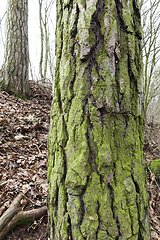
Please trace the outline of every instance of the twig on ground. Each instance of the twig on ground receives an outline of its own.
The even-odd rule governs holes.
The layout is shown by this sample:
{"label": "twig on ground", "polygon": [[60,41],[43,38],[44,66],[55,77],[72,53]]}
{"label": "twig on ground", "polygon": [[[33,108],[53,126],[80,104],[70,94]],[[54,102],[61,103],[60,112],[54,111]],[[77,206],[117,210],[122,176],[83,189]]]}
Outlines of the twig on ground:
{"label": "twig on ground", "polygon": [[29,201],[35,206],[39,206],[40,207],[42,205],[38,204],[26,196],[25,194],[21,193],[23,196],[24,197]]}

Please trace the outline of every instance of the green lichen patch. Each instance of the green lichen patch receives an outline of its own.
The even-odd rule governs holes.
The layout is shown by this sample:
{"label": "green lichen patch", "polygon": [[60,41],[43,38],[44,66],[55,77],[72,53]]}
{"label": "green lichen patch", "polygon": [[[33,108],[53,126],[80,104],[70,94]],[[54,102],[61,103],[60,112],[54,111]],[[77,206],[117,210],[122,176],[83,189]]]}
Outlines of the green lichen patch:
{"label": "green lichen patch", "polygon": [[81,227],[81,231],[83,235],[83,237],[85,237],[88,239],[96,239],[96,232],[98,228],[99,224],[98,215],[98,197],[101,193],[100,181],[99,177],[96,173],[92,173],[91,177],[90,175],[90,180],[88,185],[87,190],[83,198],[84,203],[85,213],[83,219],[83,221]]}
{"label": "green lichen patch", "polygon": [[17,97],[23,99],[21,100],[27,101],[27,99],[24,95],[20,94],[18,94]]}
{"label": "green lichen patch", "polygon": [[89,153],[89,149],[86,136],[87,127],[87,123],[86,119],[85,119],[82,124],[75,128],[69,131],[73,132],[72,133],[69,138],[65,149],[66,151],[68,170],[65,183],[67,187],[68,191],[69,194],[73,194],[78,195],[81,193],[87,182],[87,176],[89,175],[90,171],[90,167],[88,163]]}
{"label": "green lichen patch", "polygon": [[79,228],[79,223],[81,222],[82,212],[81,202],[79,196],[68,195],[68,198],[67,209],[69,213],[71,221],[72,227],[72,235],[75,240],[77,237],[77,235],[79,239],[82,240],[83,238],[82,234]]}
{"label": "green lichen patch", "polygon": [[[104,187],[103,192],[101,195],[99,200],[100,204],[99,213],[101,221],[101,225],[99,233],[100,235],[102,234],[103,237],[103,235],[105,236],[103,231],[106,231],[106,236],[107,234],[111,237],[112,236],[111,240],[112,239],[115,239],[118,234],[118,228],[116,222],[116,220],[113,213],[112,206],[112,201],[110,197],[110,193],[108,188]],[[102,233],[100,234],[100,231]]]}
{"label": "green lichen patch", "polygon": [[156,178],[160,185],[160,159],[156,159],[152,161],[150,165],[150,167],[151,171],[155,174]]}
{"label": "green lichen patch", "polygon": [[[98,54],[97,59],[99,75],[95,76],[95,70],[93,73],[93,83],[95,86],[99,85],[100,87],[95,90],[94,90],[96,95],[94,96],[101,96],[101,100],[105,98],[105,102],[107,105],[109,109],[113,109],[115,105],[113,97],[113,88],[111,87],[112,83],[112,80],[115,84],[114,78],[112,78],[112,71],[116,70],[114,69],[113,69],[115,65],[113,66],[110,61],[111,61],[107,55],[107,53],[103,48],[103,50],[101,49]],[[102,97],[102,95],[103,91],[104,93]],[[101,81],[99,84],[99,82],[101,79]],[[111,66],[112,70],[110,68]],[[99,77],[100,77],[100,80],[99,80]],[[105,82],[102,82],[103,81]],[[116,95],[116,92],[115,93]]]}
{"label": "green lichen patch", "polygon": [[130,78],[128,72],[128,57],[127,55],[125,56],[121,56],[119,61],[118,64],[119,70],[118,74],[119,90],[119,100],[121,103],[121,111],[131,112],[131,100],[130,83]]}
{"label": "green lichen patch", "polygon": [[120,12],[122,20],[123,20],[124,25],[126,28],[127,32],[131,32],[132,33],[134,32],[134,28],[132,19],[132,15],[134,11],[133,10],[133,2],[130,0],[128,1],[130,2],[123,1],[122,4],[121,12]]}
{"label": "green lichen patch", "polygon": [[60,64],[60,69],[59,67],[60,73],[60,79],[59,84],[61,95],[61,97],[63,108],[64,113],[67,113],[68,107],[71,105],[68,105],[68,102],[73,98],[72,83],[74,82],[75,66],[74,59],[70,57],[71,58],[67,59],[62,54],[62,58]]}
{"label": "green lichen patch", "polygon": [[135,62],[135,55],[136,57],[135,48],[135,36],[133,34],[129,34],[127,35],[128,37],[128,47],[130,60],[130,64],[133,75],[134,73],[135,78],[138,78],[138,73],[137,68]]}
{"label": "green lichen patch", "polygon": [[98,239],[101,240],[113,240],[115,239],[110,236],[108,234],[105,230],[100,230],[98,233]]}

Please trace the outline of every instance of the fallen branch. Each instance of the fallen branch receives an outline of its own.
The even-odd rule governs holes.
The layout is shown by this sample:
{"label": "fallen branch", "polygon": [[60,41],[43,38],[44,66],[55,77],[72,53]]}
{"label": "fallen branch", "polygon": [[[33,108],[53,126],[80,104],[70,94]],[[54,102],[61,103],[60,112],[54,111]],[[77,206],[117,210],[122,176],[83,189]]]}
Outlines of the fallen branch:
{"label": "fallen branch", "polygon": [[4,205],[0,207],[0,217],[6,209],[6,206]]}
{"label": "fallen branch", "polygon": [[34,209],[29,211],[21,211],[16,214],[6,225],[4,229],[1,231],[0,236],[0,240],[3,240],[9,232],[17,226],[21,225],[28,224],[32,223],[33,221],[38,219],[44,215],[48,214],[47,213],[47,207],[45,206],[43,207],[38,209]]}
{"label": "fallen branch", "polygon": [[0,218],[0,233],[2,229],[3,227],[4,229],[4,227],[9,220],[20,211],[19,206],[20,206],[20,202],[22,198],[22,194],[20,194],[22,193],[18,194],[16,198],[13,201],[10,206],[4,213]]}
{"label": "fallen branch", "polygon": [[38,209],[36,209],[25,211],[21,211],[19,207],[20,207],[20,202],[23,196],[21,193],[13,200],[13,201],[9,208],[8,208],[0,218],[0,240],[3,240],[9,232],[17,226],[31,223],[35,220],[36,220],[43,216],[47,214],[47,208],[46,206]]}
{"label": "fallen branch", "polygon": [[41,205],[35,202],[26,196],[25,194],[21,193],[23,196],[25,198],[33,204],[31,205],[38,206],[40,207]]}

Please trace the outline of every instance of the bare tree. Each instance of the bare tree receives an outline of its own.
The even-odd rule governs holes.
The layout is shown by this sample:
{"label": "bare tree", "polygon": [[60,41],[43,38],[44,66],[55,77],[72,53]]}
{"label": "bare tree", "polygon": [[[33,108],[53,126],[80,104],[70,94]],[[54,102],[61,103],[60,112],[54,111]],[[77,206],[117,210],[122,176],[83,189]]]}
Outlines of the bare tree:
{"label": "bare tree", "polygon": [[7,28],[6,35],[5,54],[5,58],[4,63],[2,69],[1,88],[9,92],[13,93],[17,96],[22,96],[29,97],[30,93],[29,84],[28,74],[29,70],[28,71],[29,60],[28,37],[28,0],[8,0],[7,15]]}
{"label": "bare tree", "polygon": [[[4,38],[4,28],[5,24],[3,23],[5,23],[6,11],[5,11],[0,19],[0,57],[1,55],[0,62],[0,66],[1,68],[2,62],[3,64],[4,50],[5,45]],[[0,82],[2,78],[2,70],[0,69]]]}
{"label": "bare tree", "polygon": [[5,12],[0,20],[0,35],[1,43],[3,47],[5,46],[3,33],[2,32],[2,21],[4,20],[6,13],[7,12]]}
{"label": "bare tree", "polygon": [[54,66],[53,61],[51,55],[50,38],[50,33],[49,28],[50,28],[49,24],[50,14],[54,1],[54,0],[49,1],[49,4],[47,0],[39,0],[39,20],[40,26],[41,44],[39,68],[40,78],[41,76],[42,81],[46,81],[45,80],[47,76],[47,68],[50,72],[50,74],[53,81],[53,74]]}
{"label": "bare tree", "polygon": [[142,24],[143,30],[143,41],[142,46],[143,50],[144,72],[143,76],[144,88],[144,107],[145,117],[146,119],[147,110],[149,105],[155,97],[159,94],[160,88],[160,78],[159,71],[157,71],[158,66],[159,68],[160,52],[160,41],[159,37],[160,31],[160,1],[158,0],[153,1],[149,0],[146,1],[142,0],[141,3],[142,20],[143,26]]}

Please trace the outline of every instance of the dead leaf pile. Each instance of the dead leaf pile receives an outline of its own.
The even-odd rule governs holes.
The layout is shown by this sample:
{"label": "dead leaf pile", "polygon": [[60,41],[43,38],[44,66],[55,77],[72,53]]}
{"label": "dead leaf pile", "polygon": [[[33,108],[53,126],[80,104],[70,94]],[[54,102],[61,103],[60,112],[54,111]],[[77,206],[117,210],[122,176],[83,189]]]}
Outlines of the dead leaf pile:
{"label": "dead leaf pile", "polygon": [[150,220],[151,234],[151,239],[157,240],[160,239],[160,190],[159,186],[156,181],[154,173],[151,173],[149,170],[148,175],[149,176],[148,183],[148,187],[149,205]]}
{"label": "dead leaf pile", "polygon": [[48,189],[47,178],[47,141],[49,129],[50,110],[51,102],[51,88],[40,87],[35,83],[31,81],[32,92],[32,96],[30,100],[26,101],[12,96],[5,92],[0,92],[0,216],[5,211],[20,191],[26,196],[21,202],[22,209],[26,208],[30,209],[46,205]]}
{"label": "dead leaf pile", "polygon": [[149,167],[150,163],[156,159],[160,159],[160,125],[158,124],[150,123],[145,125],[145,136],[144,151],[146,159],[146,163],[148,167],[148,172],[147,170],[148,176],[148,187],[149,207],[150,220],[151,232],[151,239],[154,240],[159,240],[160,238],[160,187],[158,184],[154,173],[152,173]]}
{"label": "dead leaf pile", "polygon": [[152,122],[153,123],[146,123],[145,126],[145,134],[144,151],[148,161],[151,161],[157,158],[157,159],[160,158],[160,125]]}

